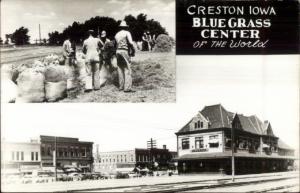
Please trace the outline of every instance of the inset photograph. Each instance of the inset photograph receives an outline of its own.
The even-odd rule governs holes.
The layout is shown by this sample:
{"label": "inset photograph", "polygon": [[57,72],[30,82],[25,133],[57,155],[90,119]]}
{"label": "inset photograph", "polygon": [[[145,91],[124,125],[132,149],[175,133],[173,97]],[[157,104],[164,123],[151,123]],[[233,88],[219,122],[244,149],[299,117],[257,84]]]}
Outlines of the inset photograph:
{"label": "inset photograph", "polygon": [[175,0],[148,0],[144,1],[134,0],[98,0],[78,1],[64,0],[44,1],[30,0],[26,1],[16,0],[3,0],[1,6],[1,103],[33,103],[56,102],[70,103],[93,102],[105,103],[110,102],[142,103],[147,102],[156,103],[165,102],[169,103],[176,101],[175,80]]}

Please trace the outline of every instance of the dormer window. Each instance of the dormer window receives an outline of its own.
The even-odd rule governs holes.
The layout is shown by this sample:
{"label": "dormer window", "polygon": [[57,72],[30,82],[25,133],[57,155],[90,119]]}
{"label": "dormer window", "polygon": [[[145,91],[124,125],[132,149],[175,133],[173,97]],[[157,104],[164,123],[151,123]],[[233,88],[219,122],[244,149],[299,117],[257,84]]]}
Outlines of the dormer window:
{"label": "dormer window", "polygon": [[202,128],[203,128],[203,122],[199,120],[200,121],[195,122],[194,125],[195,129]]}

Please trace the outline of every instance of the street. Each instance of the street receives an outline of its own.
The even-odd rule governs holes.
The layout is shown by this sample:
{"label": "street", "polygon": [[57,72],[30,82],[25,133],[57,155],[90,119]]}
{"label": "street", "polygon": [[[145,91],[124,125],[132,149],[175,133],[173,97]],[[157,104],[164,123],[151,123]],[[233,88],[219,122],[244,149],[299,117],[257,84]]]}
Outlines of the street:
{"label": "street", "polygon": [[184,175],[174,176],[146,177],[126,179],[117,179],[99,180],[83,181],[61,182],[57,182],[38,184],[18,184],[20,185],[13,184],[2,186],[2,191],[7,192],[68,192],[72,191],[81,192],[186,192],[201,192],[205,191],[220,192],[235,192],[233,191],[243,192],[280,191],[280,190],[291,191],[299,191],[299,171],[295,172],[289,172],[271,173],[244,175],[236,176],[235,182],[231,182],[231,176],[223,175],[210,175],[206,174]]}

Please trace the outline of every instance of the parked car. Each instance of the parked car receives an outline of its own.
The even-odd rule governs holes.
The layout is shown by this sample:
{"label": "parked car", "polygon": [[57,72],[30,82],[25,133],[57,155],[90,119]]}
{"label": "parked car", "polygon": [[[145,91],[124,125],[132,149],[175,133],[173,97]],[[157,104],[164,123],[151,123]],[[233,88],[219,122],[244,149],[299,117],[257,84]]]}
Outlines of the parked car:
{"label": "parked car", "polygon": [[72,178],[73,181],[80,181],[82,178],[83,177],[82,174],[76,173],[70,173],[68,176]]}
{"label": "parked car", "polygon": [[129,175],[126,173],[124,173],[118,172],[116,176],[117,179],[122,179],[129,178]]}
{"label": "parked car", "polygon": [[132,178],[141,177],[142,175],[138,173],[134,172],[129,172],[131,173],[128,173],[129,178]]}
{"label": "parked car", "polygon": [[57,180],[60,181],[71,181],[74,179],[72,177],[67,175],[68,174],[60,173],[62,174],[57,174]]}

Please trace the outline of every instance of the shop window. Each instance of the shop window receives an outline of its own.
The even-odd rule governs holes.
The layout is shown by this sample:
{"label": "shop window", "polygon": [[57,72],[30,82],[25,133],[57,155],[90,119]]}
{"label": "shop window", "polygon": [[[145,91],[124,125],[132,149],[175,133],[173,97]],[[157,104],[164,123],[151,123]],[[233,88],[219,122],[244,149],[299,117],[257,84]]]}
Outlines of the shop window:
{"label": "shop window", "polygon": [[195,137],[195,149],[200,149],[204,148],[204,142],[203,137]]}
{"label": "shop window", "polygon": [[37,151],[36,153],[36,160],[37,162],[39,158],[38,153]]}
{"label": "shop window", "polygon": [[189,138],[185,138],[183,139],[182,140],[182,149],[189,149]]}
{"label": "shop window", "polygon": [[11,159],[12,160],[16,159],[15,158],[15,151],[14,153],[13,150],[11,156],[12,154]]}

